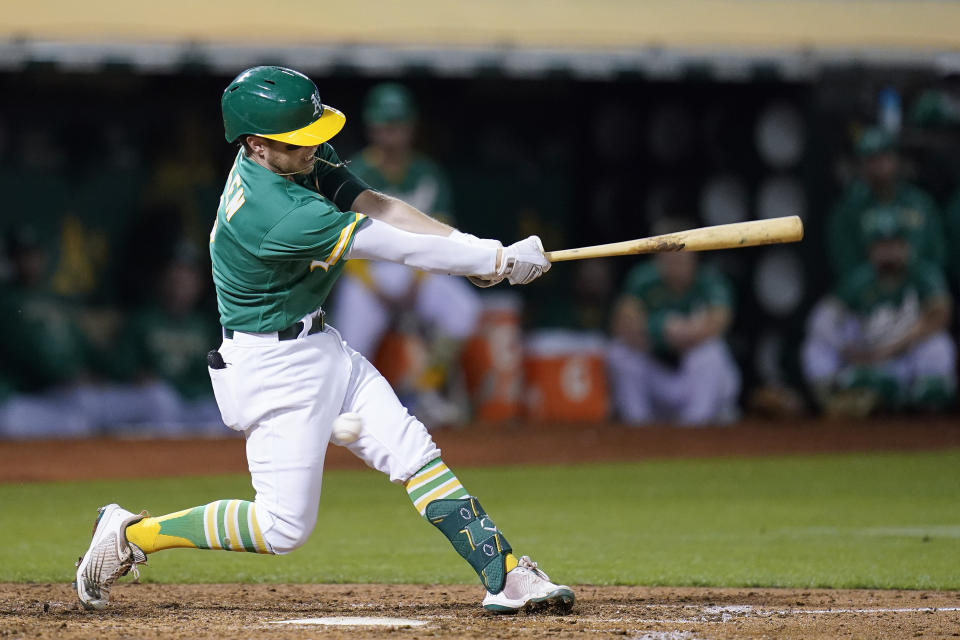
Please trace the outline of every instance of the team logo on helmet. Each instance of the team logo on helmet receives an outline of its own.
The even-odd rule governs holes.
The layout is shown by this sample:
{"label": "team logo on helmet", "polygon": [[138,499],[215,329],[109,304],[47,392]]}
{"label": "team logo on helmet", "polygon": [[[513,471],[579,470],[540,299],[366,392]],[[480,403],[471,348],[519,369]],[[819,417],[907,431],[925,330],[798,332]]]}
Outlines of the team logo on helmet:
{"label": "team logo on helmet", "polygon": [[314,107],[314,116],[318,116],[322,115],[323,107],[318,92],[311,93],[311,101]]}

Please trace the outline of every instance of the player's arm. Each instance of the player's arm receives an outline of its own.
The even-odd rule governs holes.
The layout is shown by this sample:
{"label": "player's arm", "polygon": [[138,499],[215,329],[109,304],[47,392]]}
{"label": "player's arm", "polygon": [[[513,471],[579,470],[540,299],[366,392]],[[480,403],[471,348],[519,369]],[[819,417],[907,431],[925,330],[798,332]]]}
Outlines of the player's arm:
{"label": "player's arm", "polygon": [[890,342],[877,349],[873,355],[875,360],[880,361],[896,356],[918,342],[938,332],[945,330],[950,322],[951,310],[951,301],[947,295],[941,295],[927,300],[917,321],[899,336]]}
{"label": "player's arm", "polygon": [[[492,239],[482,239],[470,234],[464,233],[423,213],[414,207],[400,200],[373,190],[367,189],[360,193],[353,202],[353,210],[365,214],[372,219],[384,222],[396,228],[412,233],[447,237],[461,243],[497,249],[504,247],[500,241]],[[467,275],[472,283],[483,288],[498,284],[503,278],[489,278],[476,275]]]}
{"label": "player's arm", "polygon": [[720,336],[726,332],[730,324],[732,317],[730,309],[725,306],[711,306],[689,316],[684,317],[678,316],[668,319],[665,328],[667,339],[677,348],[683,350]]}
{"label": "player's arm", "polygon": [[642,303],[634,296],[625,293],[616,303],[611,319],[611,331],[615,338],[632,348],[643,351],[649,347],[647,315]]}
{"label": "player's arm", "polygon": [[362,213],[373,219],[386,223],[394,227],[411,233],[429,235],[448,236],[455,231],[452,227],[433,218],[401,200],[373,190],[367,189],[360,193],[353,202],[351,210]]}
{"label": "player's arm", "polygon": [[664,335],[668,343],[680,351],[685,351],[702,343],[721,336],[728,330],[732,320],[733,296],[731,287],[721,275],[708,270],[702,275],[703,306],[691,314],[680,316],[670,316],[664,326]]}
{"label": "player's arm", "polygon": [[544,255],[539,239],[533,236],[504,248],[465,243],[443,235],[414,233],[376,219],[366,220],[355,232],[354,238],[346,257],[350,259],[368,259],[394,262],[427,271],[452,275],[474,276],[489,279],[508,278],[511,284],[526,284],[548,271],[551,265]]}
{"label": "player's arm", "polygon": [[381,221],[408,232],[429,235],[449,236],[453,228],[429,216],[410,205],[400,200],[374,190],[348,168],[347,164],[342,162],[330,143],[325,143],[318,149],[319,159],[315,166],[318,191],[334,203],[342,211],[350,211],[362,213],[372,219]]}

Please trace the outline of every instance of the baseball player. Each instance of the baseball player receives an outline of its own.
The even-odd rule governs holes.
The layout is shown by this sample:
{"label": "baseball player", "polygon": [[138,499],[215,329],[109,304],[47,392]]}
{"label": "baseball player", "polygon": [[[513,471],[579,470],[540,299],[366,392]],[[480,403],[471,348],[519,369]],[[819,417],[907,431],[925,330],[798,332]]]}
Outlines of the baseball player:
{"label": "baseball player", "polygon": [[923,190],[904,179],[897,141],[893,135],[879,128],[870,128],[857,140],[856,151],[862,163],[862,177],[853,181],[844,191],[828,218],[827,233],[828,257],[838,279],[842,279],[854,271],[868,258],[869,244],[865,231],[865,221],[876,208],[895,212],[911,245],[914,256],[942,267],[946,261],[946,252],[942,230],[941,214],[933,198]]}
{"label": "baseball player", "polygon": [[[391,325],[405,333],[416,331],[425,335],[428,354],[419,370],[413,371],[405,384],[391,379],[399,395],[428,427],[457,423],[466,419],[466,410],[453,400],[447,373],[457,361],[464,341],[474,333],[481,311],[481,301],[477,291],[462,278],[423,272],[394,263],[354,260],[349,262],[334,294],[332,316],[343,338],[357,351],[372,360]],[[449,182],[440,167],[414,147],[417,111],[413,97],[404,86],[394,83],[382,83],[371,89],[364,102],[363,117],[371,144],[349,165],[353,174],[377,191],[399,199],[440,220],[451,224],[452,198]]]}
{"label": "baseball player", "polygon": [[802,350],[804,373],[819,402],[829,411],[835,413],[866,413],[876,407],[890,408],[941,409],[953,402],[956,385],[956,347],[948,332],[951,309],[949,290],[942,272],[936,265],[914,256],[910,228],[905,225],[898,208],[888,207],[875,210],[864,218],[864,234],[869,247],[869,259],[839,283],[835,293],[810,314],[807,337]]}
{"label": "baseball player", "polygon": [[[639,264],[630,271],[613,319],[614,339],[609,354],[615,403],[624,422],[640,424],[667,419],[687,426],[727,422],[735,417],[736,401],[740,386],[740,373],[723,339],[732,318],[732,296],[729,284],[718,271],[699,265],[696,253],[659,253],[652,261]],[[664,221],[656,233],[667,233],[684,227]]]}
{"label": "baseball player", "polygon": [[[209,241],[223,337],[221,347],[207,356],[212,384],[225,425],[244,432],[255,501],[225,499],[158,517],[133,513],[113,504],[100,508],[90,547],[77,564],[76,587],[80,601],[87,607],[105,607],[113,582],[158,550],[179,547],[287,554],[305,543],[316,523],[324,457],[335,418],[342,413],[358,413],[364,425],[359,437],[347,447],[366,463],[404,485],[415,508],[447,538],[478,575],[487,592],[482,607],[491,612],[514,612],[524,607],[571,607],[575,596],[569,587],[556,585],[526,556],[518,557],[488,514],[442,461],[440,452],[421,422],[407,412],[384,379],[365,358],[351,348],[325,320],[321,306],[349,258],[394,261],[433,272],[467,276],[489,283],[506,279],[512,284],[530,283],[551,267],[535,235],[509,246],[456,231],[400,201],[371,190],[345,167],[328,141],[344,127],[344,114],[322,103],[316,85],[302,73],[279,67],[254,67],[231,81],[221,100],[226,140],[242,145],[227,179]],[[390,522],[384,521],[384,534],[389,536]]]}

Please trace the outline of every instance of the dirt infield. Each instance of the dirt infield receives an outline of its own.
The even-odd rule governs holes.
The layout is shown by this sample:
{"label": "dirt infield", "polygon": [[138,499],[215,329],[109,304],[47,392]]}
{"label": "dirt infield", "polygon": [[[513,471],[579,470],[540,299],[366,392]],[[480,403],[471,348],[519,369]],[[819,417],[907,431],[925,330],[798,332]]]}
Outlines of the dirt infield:
{"label": "dirt infield", "polygon": [[[90,612],[80,609],[69,585],[0,585],[0,637],[59,638],[298,638],[421,638],[444,637],[473,638],[560,638],[623,637],[647,640],[701,640],[750,638],[815,639],[866,638],[955,638],[960,636],[960,592],[691,589],[583,586],[578,589],[579,600],[572,614],[563,617],[551,613],[487,616],[478,606],[482,590],[474,586],[351,585],[163,585],[123,583],[114,588],[114,601],[106,611]],[[281,625],[275,622],[301,619],[384,616],[422,622],[425,626],[388,628]]]}
{"label": "dirt infield", "polygon": [[[609,587],[577,586],[578,602],[572,614],[563,617],[552,612],[502,617],[487,616],[480,608],[481,587],[460,585],[181,585],[133,584],[126,580],[114,589],[112,606],[102,612],[82,611],[69,584],[0,584],[0,639],[7,638],[349,638],[572,638],[621,637],[649,640],[896,638],[960,638],[960,592]],[[921,419],[849,424],[807,423],[772,424],[755,422],[722,429],[626,428],[614,425],[484,426],[435,434],[447,461],[454,465],[518,464],[890,450],[933,450],[960,446],[960,421]],[[112,440],[0,443],[0,482],[12,482],[244,472],[246,464],[241,438],[218,440]],[[314,626],[275,623],[310,618],[353,618],[374,616],[410,620],[396,627]],[[327,456],[327,468],[363,468],[346,449],[331,446]]]}
{"label": "dirt infield", "polygon": [[[478,425],[465,429],[440,431],[434,434],[446,462],[454,467],[640,460],[651,458],[672,458],[898,450],[933,450],[960,446],[960,419],[918,417],[910,419],[844,423],[813,421],[770,422],[750,421],[732,427],[697,429],[656,427],[630,428],[612,424],[508,425]],[[244,441],[239,437],[211,440],[89,440],[34,442],[0,442],[0,482],[147,477],[246,472]],[[365,466],[347,450],[333,445],[327,450],[326,469],[359,469]]]}

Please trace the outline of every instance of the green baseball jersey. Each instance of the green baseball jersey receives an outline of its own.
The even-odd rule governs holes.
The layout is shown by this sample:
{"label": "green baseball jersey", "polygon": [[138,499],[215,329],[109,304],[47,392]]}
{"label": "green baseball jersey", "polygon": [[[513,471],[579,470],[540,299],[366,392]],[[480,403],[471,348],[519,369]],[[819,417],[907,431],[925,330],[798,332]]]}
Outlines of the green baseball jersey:
{"label": "green baseball jersey", "polygon": [[350,166],[352,171],[374,189],[381,192],[398,198],[424,212],[439,217],[448,219],[452,217],[452,193],[447,177],[437,164],[422,154],[414,152],[404,174],[389,176],[384,173],[379,152],[373,148],[367,148],[357,157],[352,159]]}
{"label": "green baseball jersey", "polygon": [[34,391],[70,382],[87,369],[92,354],[90,345],[79,329],[73,307],[61,297],[39,290],[8,287],[0,291],[0,329],[4,336],[0,349],[0,358],[9,372],[13,386],[22,391]]}
{"label": "green baseball jersey", "polygon": [[635,297],[643,306],[647,314],[648,330],[655,351],[664,355],[675,355],[665,339],[664,330],[667,318],[671,315],[689,315],[705,309],[719,307],[732,310],[733,300],[731,287],[725,278],[713,268],[698,266],[692,285],[686,291],[678,292],[671,289],[663,279],[655,262],[651,261],[636,266],[628,274],[624,288],[624,294]]}
{"label": "green baseball jersey", "polygon": [[323,304],[344,265],[342,258],[352,244],[357,227],[366,216],[343,210],[336,203],[351,202],[367,186],[347,173],[332,146],[324,144],[317,150],[322,159],[316,162],[313,171],[291,182],[249,159],[240,151],[228,176],[210,239],[210,249],[221,324],[230,329],[251,332],[271,332],[285,329]]}
{"label": "green baseball jersey", "polygon": [[211,394],[210,380],[206,367],[206,353],[220,341],[216,332],[211,332],[210,322],[200,314],[193,313],[182,316],[174,316],[159,308],[154,307],[142,310],[134,314],[127,323],[123,352],[128,359],[128,375],[137,371],[148,372],[168,382],[185,398],[193,399]]}
{"label": "green baseball jersey", "polygon": [[920,317],[926,304],[935,299],[948,297],[949,293],[945,279],[939,267],[929,262],[914,260],[900,278],[880,280],[871,264],[864,264],[846,277],[837,288],[836,295],[847,308],[860,319],[864,343],[878,345],[893,340],[912,326]]}
{"label": "green baseball jersey", "polygon": [[907,183],[898,184],[893,202],[881,203],[865,183],[857,180],[848,188],[832,211],[827,230],[828,248],[832,266],[838,279],[842,279],[866,261],[868,249],[863,223],[873,209],[883,206],[892,207],[900,212],[901,222],[906,229],[913,253],[918,258],[943,267],[946,257],[940,214],[935,202],[925,191]]}

